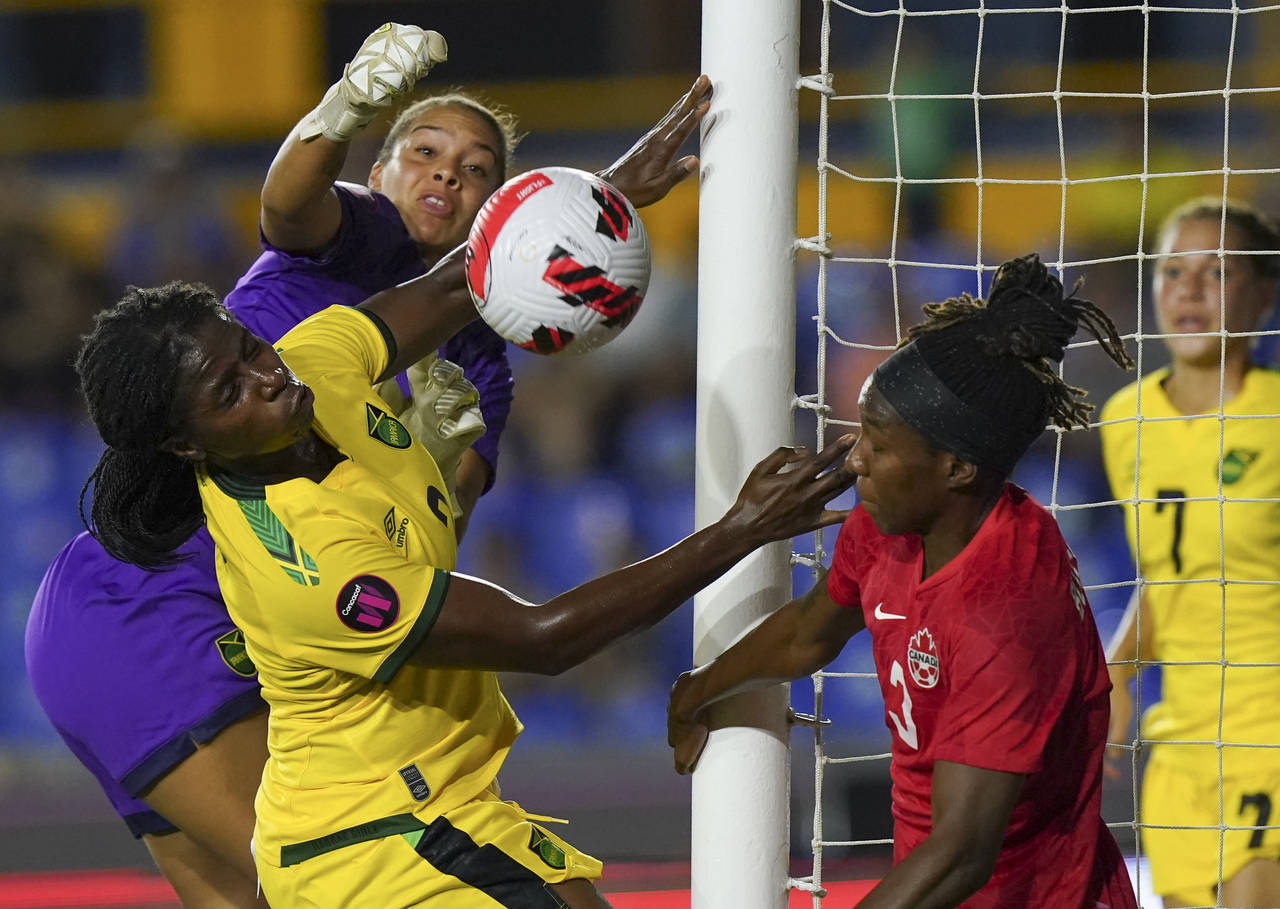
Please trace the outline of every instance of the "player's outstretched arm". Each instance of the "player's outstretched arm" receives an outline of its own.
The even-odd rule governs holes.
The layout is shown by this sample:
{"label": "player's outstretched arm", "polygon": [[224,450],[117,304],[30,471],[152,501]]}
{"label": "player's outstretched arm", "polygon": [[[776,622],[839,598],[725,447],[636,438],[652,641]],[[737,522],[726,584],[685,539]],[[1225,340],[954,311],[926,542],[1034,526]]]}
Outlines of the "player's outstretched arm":
{"label": "player's outstretched arm", "polygon": [[759,546],[842,521],[848,512],[828,510],[825,505],[857,479],[842,464],[854,440],[848,435],[818,455],[787,447],[777,449],[753,468],[734,503],[722,518],[660,554],[584,584],[535,607],[482,580],[454,574],[435,625],[409,660],[425,665],[555,674],[577,665],[620,637],[654,624]]}
{"label": "player's outstretched arm", "polygon": [[698,158],[694,155],[688,155],[676,160],[675,156],[709,109],[712,92],[711,80],[705,75],[700,75],[690,88],[666,114],[619,159],[598,174],[621,191],[636,208],[648,206],[664,198],[675,185],[698,170]]}
{"label": "player's outstretched arm", "polygon": [[741,692],[792,680],[809,675],[833,661],[854,634],[866,627],[861,609],[844,607],[834,602],[828,594],[824,574],[806,594],[785,604],[716,659],[696,669],[682,674],[672,687],[668,708],[668,743],[674,750],[675,769],[682,774],[693,772],[709,734],[708,708],[715,702]]}
{"label": "player's outstretched arm", "polygon": [[344,68],[343,77],[330,87],[317,107],[304,116],[286,138],[271,165],[261,193],[261,227],[268,242],[286,252],[303,253],[321,250],[337,235],[341,220],[340,203],[332,188],[344,165],[350,141],[381,111],[391,107],[413,90],[416,82],[447,57],[447,45],[442,35],[410,25],[386,23],[367,38],[357,53]]}
{"label": "player's outstretched arm", "polygon": [[392,342],[391,361],[380,380],[396,375],[433,353],[460,330],[478,316],[465,282],[463,266],[465,246],[460,246],[447,255],[424,275],[374,295],[359,305],[359,309],[372,313],[390,332]]}
{"label": "player's outstretched arm", "polygon": [[987,883],[995,866],[1013,808],[1018,800],[1026,775],[983,769],[947,761],[935,762],[932,783],[932,831],[926,839],[893,868],[858,905],[860,909],[953,909]]}

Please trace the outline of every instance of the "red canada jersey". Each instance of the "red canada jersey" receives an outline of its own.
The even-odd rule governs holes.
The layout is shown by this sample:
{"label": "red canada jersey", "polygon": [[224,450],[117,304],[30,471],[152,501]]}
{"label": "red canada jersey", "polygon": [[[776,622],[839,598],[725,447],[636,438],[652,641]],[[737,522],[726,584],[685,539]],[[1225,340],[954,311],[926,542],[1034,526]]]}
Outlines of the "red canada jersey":
{"label": "red canada jersey", "polygon": [[962,905],[971,909],[1022,906],[1050,909],[1128,909],[1137,905],[1120,852],[1100,815],[1102,755],[1108,727],[1110,686],[1100,639],[1073,557],[1052,516],[1021,488],[1009,483],[972,540],[956,557],[922,581],[923,551],[918,535],[883,535],[860,505],[841,526],[827,583],[834,602],[862,610],[869,631],[892,742],[891,778],[896,863],[918,846],[931,831],[931,785],[935,760],[1027,775],[990,881]]}

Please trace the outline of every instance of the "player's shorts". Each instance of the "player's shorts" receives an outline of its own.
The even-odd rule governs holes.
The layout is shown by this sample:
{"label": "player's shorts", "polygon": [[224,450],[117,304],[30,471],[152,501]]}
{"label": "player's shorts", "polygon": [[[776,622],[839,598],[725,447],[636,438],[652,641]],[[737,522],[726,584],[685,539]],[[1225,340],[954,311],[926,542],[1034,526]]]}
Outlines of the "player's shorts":
{"label": "player's shorts", "polygon": [[[1149,858],[1153,890],[1189,905],[1215,905],[1219,874],[1219,857],[1221,853],[1221,880],[1229,880],[1254,859],[1280,860],[1280,830],[1218,829],[1219,824],[1229,827],[1250,827],[1280,824],[1280,770],[1270,768],[1222,776],[1220,797],[1217,760],[1210,760],[1189,767],[1161,758],[1162,746],[1155,747],[1142,781],[1140,813],[1143,851]],[[1165,827],[1209,827],[1214,829],[1161,829]]]}
{"label": "player's shorts", "polygon": [[252,662],[219,594],[212,538],[202,528],[177,550],[185,559],[164,572],[151,572],[113,559],[89,533],[78,534],[54,559],[35,597],[26,629],[25,650],[31,687],[53,725],[79,760],[90,770],[135,836],[173,833],[177,828],[140,799],[154,784],[232,724],[266,710]]}
{"label": "player's shorts", "polygon": [[274,909],[328,909],[332,907],[382,909],[427,905],[434,909],[562,909],[565,905],[551,885],[578,878],[598,880],[603,869],[599,860],[579,851],[538,824],[514,802],[504,802],[488,791],[475,799],[428,822],[408,814],[361,826],[367,828],[380,824],[397,832],[303,857],[296,851],[282,850],[283,868],[257,861],[263,893]]}

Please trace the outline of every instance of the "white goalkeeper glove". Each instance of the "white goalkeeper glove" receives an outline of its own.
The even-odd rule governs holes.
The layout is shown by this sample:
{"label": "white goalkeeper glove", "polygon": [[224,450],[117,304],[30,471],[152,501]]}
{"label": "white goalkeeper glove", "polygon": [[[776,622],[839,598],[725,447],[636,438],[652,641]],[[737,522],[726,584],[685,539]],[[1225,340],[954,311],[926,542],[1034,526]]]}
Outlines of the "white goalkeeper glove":
{"label": "white goalkeeper glove", "polygon": [[299,136],[302,141],[310,141],[321,135],[335,142],[348,142],[373,119],[381,109],[390,107],[412,90],[417,80],[427,74],[433,65],[447,59],[447,44],[441,33],[424,30],[416,26],[386,23],[368,37],[352,60],[345,66],[342,78],[328,89],[319,105],[304,118],[299,127]]}
{"label": "white goalkeeper glove", "polygon": [[[397,417],[424,446],[436,462],[446,483],[451,502],[456,502],[456,476],[462,454],[483,434],[486,428],[479,406],[477,389],[465,376],[461,367],[449,361],[432,356],[420,361],[406,370],[413,398],[406,401],[394,378],[378,386],[378,391],[397,413]],[[459,509],[454,504],[455,518]]]}

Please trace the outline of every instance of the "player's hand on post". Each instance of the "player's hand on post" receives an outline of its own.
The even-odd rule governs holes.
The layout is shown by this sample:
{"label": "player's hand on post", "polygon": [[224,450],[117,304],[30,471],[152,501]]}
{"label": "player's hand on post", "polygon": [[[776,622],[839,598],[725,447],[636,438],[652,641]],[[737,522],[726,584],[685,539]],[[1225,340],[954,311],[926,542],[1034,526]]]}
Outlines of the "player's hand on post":
{"label": "player's hand on post", "polygon": [[663,199],[673,187],[698,169],[697,155],[688,155],[675,161],[675,155],[709,109],[712,86],[709,76],[701,75],[667,113],[619,159],[599,174],[604,179],[620,191],[638,209]]}
{"label": "player's hand on post", "polygon": [[299,128],[299,137],[306,142],[322,136],[335,142],[348,142],[382,110],[392,106],[412,90],[418,79],[426,75],[434,65],[447,59],[447,43],[440,33],[397,23],[386,23],[368,36],[353,59],[345,66],[342,78],[329,88],[319,105],[304,118]]}
{"label": "player's hand on post", "polygon": [[705,747],[709,733],[704,711],[698,710],[696,705],[690,703],[691,695],[694,686],[692,672],[685,672],[678,677],[671,690],[667,713],[668,743],[674,750],[674,764],[677,774],[688,774],[694,770]]}
{"label": "player's hand on post", "polygon": [[845,459],[857,439],[855,435],[846,434],[817,454],[811,454],[806,447],[780,447],[757,464],[748,476],[735,502],[720,521],[745,533],[744,541],[753,547],[791,537],[844,521],[850,510],[828,510],[824,505],[856,483],[857,475],[846,466]]}
{"label": "player's hand on post", "polygon": [[[412,395],[396,415],[424,446],[436,462],[447,485],[451,502],[456,502],[456,482],[458,467],[463,454],[485,431],[485,424],[480,411],[477,389],[465,376],[461,367],[449,361],[432,356],[411,366],[406,372]],[[395,397],[394,393],[389,389],[384,398]],[[395,379],[390,379],[387,384],[395,385]]]}

